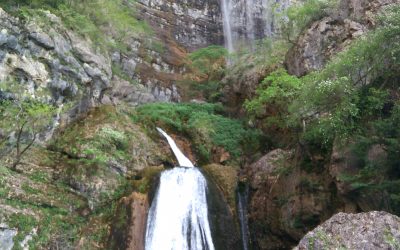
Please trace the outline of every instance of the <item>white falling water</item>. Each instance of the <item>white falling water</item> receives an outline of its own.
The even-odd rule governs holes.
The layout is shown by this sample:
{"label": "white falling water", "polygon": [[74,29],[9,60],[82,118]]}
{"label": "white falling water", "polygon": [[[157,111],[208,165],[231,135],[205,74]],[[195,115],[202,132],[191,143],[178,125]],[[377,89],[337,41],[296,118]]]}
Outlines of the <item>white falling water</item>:
{"label": "white falling water", "polygon": [[276,14],[281,12],[288,7],[291,0],[221,0],[221,5],[223,20],[223,28],[225,40],[225,46],[230,52],[234,52],[244,47],[252,47],[257,40],[267,37],[272,37],[279,27],[276,26],[276,17],[280,14]]}
{"label": "white falling water", "polygon": [[173,152],[177,159],[180,166],[185,167],[194,167],[193,163],[183,154],[177,146],[175,142],[166,132],[159,128],[157,128],[157,129],[167,140]]}
{"label": "white falling water", "polygon": [[230,0],[222,0],[222,4],[221,2],[222,7],[223,23],[223,27],[225,43],[225,47],[227,48],[229,52],[234,52],[233,40],[232,33],[231,23],[230,16],[231,9],[232,9]]}
{"label": "white falling water", "polygon": [[157,128],[160,133],[166,137],[180,164],[188,165],[185,167],[178,167],[165,171],[161,174],[159,187],[151,206],[148,217],[145,244],[145,250],[214,250],[210,227],[208,219],[208,209],[206,195],[207,185],[206,180],[199,170],[195,168],[188,158],[179,150],[172,138],[167,135],[163,130]]}

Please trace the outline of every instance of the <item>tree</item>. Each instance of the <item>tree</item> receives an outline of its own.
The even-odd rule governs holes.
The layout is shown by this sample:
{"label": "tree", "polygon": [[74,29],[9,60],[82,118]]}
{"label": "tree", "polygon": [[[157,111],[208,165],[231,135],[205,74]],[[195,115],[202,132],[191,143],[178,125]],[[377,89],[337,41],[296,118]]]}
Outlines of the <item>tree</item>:
{"label": "tree", "polygon": [[45,130],[50,125],[52,117],[54,113],[54,108],[50,105],[31,99],[27,99],[23,100],[2,100],[0,103],[0,127],[2,131],[2,135],[0,139],[0,149],[3,156],[11,151],[11,153],[15,153],[12,164],[12,169],[16,170],[17,165],[20,164],[23,155],[28,151],[38,138],[39,133]]}

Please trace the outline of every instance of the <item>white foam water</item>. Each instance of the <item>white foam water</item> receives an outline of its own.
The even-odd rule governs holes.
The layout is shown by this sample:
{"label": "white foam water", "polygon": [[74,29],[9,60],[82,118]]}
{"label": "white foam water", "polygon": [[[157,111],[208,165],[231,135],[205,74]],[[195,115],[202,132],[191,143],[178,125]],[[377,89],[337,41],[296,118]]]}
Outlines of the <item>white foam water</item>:
{"label": "white foam water", "polygon": [[214,247],[208,217],[208,210],[206,194],[207,190],[207,183],[205,178],[202,174],[184,154],[180,150],[176,145],[173,139],[161,129],[157,128],[160,133],[167,139],[172,149],[178,160],[179,164],[183,166],[164,171],[161,175],[158,189],[149,211],[147,223],[145,246],[145,250],[214,250]]}

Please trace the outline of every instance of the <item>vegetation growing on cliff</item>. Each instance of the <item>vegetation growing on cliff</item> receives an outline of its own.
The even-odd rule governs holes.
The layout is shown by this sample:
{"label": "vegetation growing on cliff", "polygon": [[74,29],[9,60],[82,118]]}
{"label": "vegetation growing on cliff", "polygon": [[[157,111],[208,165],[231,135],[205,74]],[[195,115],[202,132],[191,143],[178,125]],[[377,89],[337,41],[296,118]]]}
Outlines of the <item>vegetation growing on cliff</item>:
{"label": "vegetation growing on cliff", "polygon": [[185,79],[181,84],[183,89],[186,91],[190,98],[203,98],[211,102],[216,101],[220,95],[220,81],[225,74],[226,59],[228,55],[228,51],[222,46],[213,45],[208,47],[199,49],[189,54],[186,61],[186,65],[190,72],[186,74]]}
{"label": "vegetation growing on cliff", "polygon": [[294,41],[303,30],[310,25],[310,23],[330,14],[334,10],[338,7],[339,1],[337,0],[307,0],[303,1],[300,1],[291,6],[280,15],[279,24],[281,27],[282,37],[288,41],[294,44]]}
{"label": "vegetation growing on cliff", "polygon": [[258,131],[246,128],[241,121],[227,118],[221,115],[221,106],[213,104],[180,104],[161,103],[157,104],[149,104],[139,107],[134,117],[134,120],[143,124],[155,132],[155,126],[158,126],[182,133],[186,135],[191,139],[198,154],[201,158],[199,163],[206,163],[210,162],[212,155],[212,151],[217,149],[217,147],[221,147],[231,155],[233,163],[239,161],[241,156],[260,147],[260,135]]}
{"label": "vegetation growing on cliff", "polygon": [[126,40],[130,37],[143,37],[153,32],[146,22],[138,20],[135,16],[134,8],[132,4],[133,0],[125,2],[121,0],[116,1],[110,0],[92,0],[88,1],[66,0],[37,0],[31,1],[21,0],[15,1],[11,0],[0,0],[1,6],[6,9],[18,13],[20,17],[28,20],[33,16],[40,15],[40,10],[49,10],[61,17],[66,27],[76,32],[82,36],[88,38],[98,47],[103,48],[117,48],[123,51],[127,50]]}
{"label": "vegetation growing on cliff", "polygon": [[[389,193],[390,209],[398,213],[399,198],[397,194],[400,189],[398,180],[400,177],[398,155],[400,151],[400,141],[398,125],[400,100],[399,96],[400,36],[400,6],[393,6],[385,11],[380,17],[380,23],[378,27],[356,41],[351,46],[328,63],[325,68],[300,78],[288,75],[283,69],[279,69],[268,76],[258,88],[256,97],[246,102],[245,107],[250,115],[257,116],[265,121],[264,125],[268,129],[274,120],[273,126],[278,126],[285,132],[282,136],[292,135],[292,143],[298,142],[308,155],[323,154],[325,159],[329,161],[329,155],[334,145],[349,143],[354,143],[354,150],[359,154],[361,165],[359,174],[345,179],[351,183],[359,191],[377,191]],[[376,146],[381,148],[386,156],[382,159],[372,159],[369,152]],[[382,179],[375,176],[387,176]]]}
{"label": "vegetation growing on cliff", "polygon": [[[45,131],[48,126],[50,125],[52,116],[54,112],[54,108],[51,106],[34,100],[10,101],[4,100],[0,102],[0,126],[4,134],[4,138],[0,138],[0,157],[11,152],[15,152],[15,156],[13,158],[12,167],[15,171],[17,166],[21,161],[23,156],[39,138],[38,139],[40,133]],[[15,139],[10,140],[9,136],[14,132],[15,134]]]}

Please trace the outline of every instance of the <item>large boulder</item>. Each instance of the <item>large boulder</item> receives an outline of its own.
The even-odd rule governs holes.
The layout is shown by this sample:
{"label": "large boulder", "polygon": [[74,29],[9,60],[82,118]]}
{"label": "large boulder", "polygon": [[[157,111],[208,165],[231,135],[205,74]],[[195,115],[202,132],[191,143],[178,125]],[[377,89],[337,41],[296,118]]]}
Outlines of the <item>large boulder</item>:
{"label": "large boulder", "polygon": [[372,212],[355,214],[339,213],[334,216],[310,232],[303,238],[294,250],[331,249],[400,249],[400,218],[385,212],[374,211]]}

